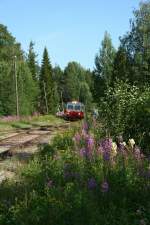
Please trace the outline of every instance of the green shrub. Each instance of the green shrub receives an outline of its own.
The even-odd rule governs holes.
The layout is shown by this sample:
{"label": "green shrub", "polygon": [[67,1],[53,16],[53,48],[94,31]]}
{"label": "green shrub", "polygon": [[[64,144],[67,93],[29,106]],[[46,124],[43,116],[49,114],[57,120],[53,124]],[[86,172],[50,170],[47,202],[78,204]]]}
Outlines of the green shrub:
{"label": "green shrub", "polygon": [[58,136],[54,137],[53,143],[53,147],[56,149],[61,150],[65,150],[72,146],[73,146],[73,141],[72,136],[73,138],[73,133],[71,132],[65,132],[65,133],[61,135],[56,135]]}
{"label": "green shrub", "polygon": [[106,93],[105,97],[101,100],[99,105],[100,119],[104,124],[107,131],[111,136],[115,136],[121,134],[126,138],[135,138],[138,144],[140,144],[144,149],[148,151],[150,146],[150,135],[149,131],[150,123],[150,88],[146,87],[141,90],[141,89],[133,85],[128,85],[130,84],[120,81],[118,81],[113,88],[109,88]]}

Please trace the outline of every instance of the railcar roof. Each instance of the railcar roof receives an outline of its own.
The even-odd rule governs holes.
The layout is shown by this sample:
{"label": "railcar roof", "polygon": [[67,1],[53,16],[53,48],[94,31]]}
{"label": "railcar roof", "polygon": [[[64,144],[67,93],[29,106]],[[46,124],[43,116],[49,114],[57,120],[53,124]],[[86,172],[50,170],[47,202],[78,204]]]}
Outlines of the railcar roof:
{"label": "railcar roof", "polygon": [[80,102],[76,102],[75,101],[71,102],[67,102],[67,104],[73,104],[82,105],[84,104]]}

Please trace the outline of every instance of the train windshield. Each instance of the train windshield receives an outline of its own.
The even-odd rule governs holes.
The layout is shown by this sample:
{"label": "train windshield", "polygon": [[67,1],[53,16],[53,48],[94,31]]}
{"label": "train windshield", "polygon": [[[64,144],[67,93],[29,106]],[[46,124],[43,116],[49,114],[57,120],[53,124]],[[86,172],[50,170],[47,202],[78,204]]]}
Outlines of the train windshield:
{"label": "train windshield", "polygon": [[73,105],[72,104],[68,104],[67,107],[68,110],[73,110]]}
{"label": "train windshield", "polygon": [[75,105],[74,108],[75,110],[80,111],[81,109],[80,105]]}
{"label": "train windshield", "polygon": [[84,107],[83,104],[75,103],[68,103],[66,107],[67,110],[76,111],[84,111]]}

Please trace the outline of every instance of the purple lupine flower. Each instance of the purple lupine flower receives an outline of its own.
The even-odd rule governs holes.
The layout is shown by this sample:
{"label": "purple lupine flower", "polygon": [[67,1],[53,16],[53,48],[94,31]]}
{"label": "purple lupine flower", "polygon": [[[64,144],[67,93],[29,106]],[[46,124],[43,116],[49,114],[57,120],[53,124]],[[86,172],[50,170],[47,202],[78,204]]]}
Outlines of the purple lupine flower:
{"label": "purple lupine flower", "polygon": [[108,182],[106,181],[104,181],[101,185],[101,190],[103,193],[108,192],[109,188]]}
{"label": "purple lupine flower", "polygon": [[82,129],[81,133],[82,137],[82,138],[86,140],[88,138],[88,134],[87,134],[86,130]]}
{"label": "purple lupine flower", "polygon": [[103,157],[104,160],[107,161],[110,159],[110,155],[112,148],[112,139],[108,138],[104,139],[100,142],[100,147]]}
{"label": "purple lupine flower", "polygon": [[93,137],[89,136],[87,139],[87,147],[91,150],[94,146],[94,141]]}
{"label": "purple lupine flower", "polygon": [[82,148],[80,151],[80,155],[83,157],[87,158],[88,160],[91,156],[91,154],[88,148]]}
{"label": "purple lupine flower", "polygon": [[122,152],[123,151],[125,150],[125,147],[123,143],[118,143],[118,150]]}
{"label": "purple lupine flower", "polygon": [[80,155],[82,156],[86,156],[87,152],[87,149],[85,148],[81,148],[80,151]]}
{"label": "purple lupine flower", "polygon": [[90,178],[89,180],[88,178],[88,189],[90,189],[91,190],[96,188],[97,184],[95,179],[94,178]]}
{"label": "purple lupine flower", "polygon": [[107,138],[103,140],[100,142],[100,144],[101,148],[105,151],[111,151],[112,147],[112,139],[111,138]]}
{"label": "purple lupine flower", "polygon": [[141,160],[141,153],[140,149],[136,146],[134,148],[134,155],[135,159],[139,160],[140,158]]}
{"label": "purple lupine flower", "polygon": [[103,158],[105,161],[109,161],[110,159],[110,152],[108,151],[104,151],[103,154]]}
{"label": "purple lupine flower", "polygon": [[53,181],[51,180],[50,179],[47,183],[47,187],[50,188],[53,186]]}

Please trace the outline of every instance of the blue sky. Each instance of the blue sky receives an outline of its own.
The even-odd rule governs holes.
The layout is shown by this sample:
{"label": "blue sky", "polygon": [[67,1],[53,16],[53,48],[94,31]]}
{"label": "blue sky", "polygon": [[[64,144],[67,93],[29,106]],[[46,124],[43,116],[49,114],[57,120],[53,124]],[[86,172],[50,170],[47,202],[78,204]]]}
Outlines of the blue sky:
{"label": "blue sky", "polygon": [[31,40],[35,42],[35,51],[37,51],[39,63],[41,62],[42,55],[44,47],[46,46],[48,50],[52,65],[59,64],[63,69],[69,61],[76,61],[85,67],[93,69],[94,65],[94,58],[96,53],[97,53],[106,30],[109,32],[112,38],[113,45],[117,48],[119,42],[118,37],[126,33],[129,29],[129,19],[133,17],[133,10],[138,8],[140,0],[0,0],[0,22],[8,27],[8,30],[15,36],[17,41],[21,43],[23,51],[27,51],[29,43]]}

